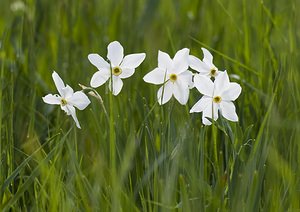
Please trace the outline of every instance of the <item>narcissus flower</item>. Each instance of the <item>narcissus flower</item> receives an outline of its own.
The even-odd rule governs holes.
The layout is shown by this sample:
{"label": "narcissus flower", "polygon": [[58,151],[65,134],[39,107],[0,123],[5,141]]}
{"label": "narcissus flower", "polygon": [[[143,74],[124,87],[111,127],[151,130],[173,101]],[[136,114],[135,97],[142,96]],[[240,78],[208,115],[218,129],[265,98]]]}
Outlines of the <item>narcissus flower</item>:
{"label": "narcissus flower", "polygon": [[75,122],[77,127],[81,128],[78,120],[76,114],[75,107],[80,110],[82,110],[86,108],[90,103],[90,101],[86,95],[81,91],[77,91],[74,93],[73,89],[68,85],[65,86],[64,82],[62,80],[58,74],[54,71],[52,74],[52,77],[54,81],[56,87],[60,95],[56,94],[49,94],[47,95],[42,98],[45,103],[49,104],[60,105],[61,109],[67,113],[67,115],[71,115]]}
{"label": "narcissus flower", "polygon": [[202,62],[199,58],[198,58],[192,55],[189,56],[189,65],[192,69],[196,70],[200,74],[206,76],[210,78],[212,77],[216,77],[219,73],[219,71],[217,67],[213,64],[213,57],[210,52],[206,49],[205,48],[201,48],[203,52],[204,57]]}
{"label": "narcissus flower", "polygon": [[218,73],[220,74],[215,78],[214,82],[207,77],[200,75],[194,75],[194,85],[203,96],[195,105],[191,108],[190,113],[197,112],[203,112],[202,117],[202,121],[204,125],[210,125],[211,123],[206,117],[216,120],[218,119],[218,111],[220,111],[221,115],[225,118],[229,120],[234,122],[238,121],[238,117],[235,110],[235,106],[232,101],[237,99],[241,92],[241,86],[236,83],[230,82],[228,75],[226,71]]}
{"label": "narcissus flower", "polygon": [[170,100],[173,95],[177,99],[179,103],[183,105],[187,103],[189,95],[189,90],[192,85],[192,73],[188,70],[189,62],[188,64],[189,49],[185,48],[178,51],[175,55],[173,59],[166,53],[159,51],[158,56],[158,67],[144,76],[144,81],[148,83],[157,84],[155,85],[164,84],[160,88],[157,93],[157,98],[160,105],[164,104]]}
{"label": "narcissus flower", "polygon": [[107,48],[107,57],[109,62],[105,61],[100,55],[93,53],[88,55],[88,59],[93,65],[97,67],[98,71],[94,73],[91,80],[90,85],[95,88],[99,87],[109,80],[109,88],[114,95],[118,95],[123,87],[123,83],[122,79],[128,78],[134,74],[136,68],[142,63],[145,58],[146,54],[144,53],[130,54],[124,57],[124,49],[118,41],[114,41],[109,44]]}

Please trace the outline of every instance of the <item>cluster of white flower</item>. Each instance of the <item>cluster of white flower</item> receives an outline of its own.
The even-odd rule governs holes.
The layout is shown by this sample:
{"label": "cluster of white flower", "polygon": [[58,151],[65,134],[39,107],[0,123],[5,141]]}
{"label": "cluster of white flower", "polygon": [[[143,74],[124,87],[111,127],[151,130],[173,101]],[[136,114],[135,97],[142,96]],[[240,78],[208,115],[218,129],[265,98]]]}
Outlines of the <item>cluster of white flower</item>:
{"label": "cluster of white flower", "polygon": [[[210,119],[217,120],[219,111],[222,116],[231,121],[238,121],[238,119],[233,102],[241,94],[241,85],[229,81],[229,77],[226,71],[219,71],[217,67],[213,64],[213,57],[207,49],[202,48],[204,56],[202,61],[197,57],[190,55],[190,50],[185,48],[178,51],[172,60],[166,52],[158,51],[158,67],[147,74],[143,78],[145,82],[157,85],[162,84],[157,93],[158,103],[161,105],[167,102],[174,96],[180,104],[185,105],[188,101],[190,90],[195,87],[203,96],[191,109],[189,113],[198,112],[203,112],[202,121],[204,125],[211,125]],[[107,48],[107,56],[108,62],[99,55],[94,53],[88,55],[89,61],[99,70],[92,76],[90,84],[92,88],[97,88],[109,80],[109,88],[114,95],[118,95],[123,87],[123,83],[122,79],[128,78],[134,74],[136,68],[144,61],[147,54],[143,53],[129,54],[124,57],[124,50],[122,46],[117,40],[109,44]],[[73,117],[77,127],[80,128],[76,115],[74,106],[80,110],[85,109],[90,103],[88,97],[81,91],[73,92],[73,90],[69,85],[65,85],[57,73],[53,72],[52,76],[60,96],[56,94],[55,95],[49,94],[43,97],[44,103],[60,105],[62,110]],[[190,71],[189,67],[198,72],[195,74]]]}
{"label": "cluster of white flower", "polygon": [[[235,111],[235,107],[232,101],[236,100],[241,92],[241,87],[239,84],[230,82],[226,71],[222,72],[213,64],[213,57],[207,49],[203,48],[202,49],[204,56],[202,61],[198,58],[189,54],[189,49],[185,48],[176,53],[173,59],[166,53],[159,51],[158,56],[158,67],[144,76],[143,81],[154,84],[164,84],[158,91],[157,96],[159,104],[164,104],[170,100],[173,94],[180,104],[186,105],[189,97],[189,90],[194,87],[204,96],[191,108],[190,113],[197,112],[203,112],[202,119],[203,124],[208,125],[212,123],[206,118],[217,120],[219,110],[223,117],[231,121],[238,121],[238,117]],[[199,72],[195,74],[188,70],[189,67]]]}

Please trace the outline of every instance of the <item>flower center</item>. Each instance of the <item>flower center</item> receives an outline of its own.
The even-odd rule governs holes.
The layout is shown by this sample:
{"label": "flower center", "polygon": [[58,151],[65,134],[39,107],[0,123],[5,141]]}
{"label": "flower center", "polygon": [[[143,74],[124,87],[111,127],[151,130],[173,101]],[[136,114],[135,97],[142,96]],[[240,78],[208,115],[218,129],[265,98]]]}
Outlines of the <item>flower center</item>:
{"label": "flower center", "polygon": [[112,74],[116,76],[118,76],[122,73],[122,69],[119,67],[117,66],[112,69]]}
{"label": "flower center", "polygon": [[61,105],[63,106],[67,105],[67,103],[66,99],[62,98],[60,101]]}
{"label": "flower center", "polygon": [[214,68],[213,67],[210,71],[210,75],[213,77],[215,77],[216,76],[217,70]]}
{"label": "flower center", "polygon": [[169,76],[171,82],[175,82],[177,79],[177,75],[175,74],[170,74],[170,78]]}
{"label": "flower center", "polygon": [[218,103],[220,103],[222,100],[223,99],[219,96],[215,96],[213,99],[213,102]]}

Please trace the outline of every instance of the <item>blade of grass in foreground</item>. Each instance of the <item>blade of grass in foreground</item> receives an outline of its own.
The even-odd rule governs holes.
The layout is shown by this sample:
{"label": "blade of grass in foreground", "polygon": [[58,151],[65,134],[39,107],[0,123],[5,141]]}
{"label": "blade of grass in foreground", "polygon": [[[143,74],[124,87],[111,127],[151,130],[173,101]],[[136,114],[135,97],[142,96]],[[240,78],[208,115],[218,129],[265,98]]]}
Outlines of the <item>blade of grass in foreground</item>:
{"label": "blade of grass in foreground", "polygon": [[[39,165],[32,171],[30,175],[18,189],[16,193],[5,203],[0,208],[4,211],[13,206],[13,205],[24,193],[28,188],[34,181],[35,179],[39,174],[39,170],[43,163],[45,163],[49,162],[56,152],[56,149],[63,145],[67,135],[70,133],[71,129],[70,129],[63,138],[62,138],[60,143],[56,147],[56,148],[52,149],[49,153],[43,160],[43,161],[39,162]],[[1,191],[0,191],[2,194],[21,171],[23,169],[28,165],[29,161],[31,161],[35,155],[36,154],[42,150],[48,143],[56,138],[59,134],[57,134],[49,139],[42,145],[31,155],[24,160],[13,172],[5,181],[3,185],[1,187]]]}

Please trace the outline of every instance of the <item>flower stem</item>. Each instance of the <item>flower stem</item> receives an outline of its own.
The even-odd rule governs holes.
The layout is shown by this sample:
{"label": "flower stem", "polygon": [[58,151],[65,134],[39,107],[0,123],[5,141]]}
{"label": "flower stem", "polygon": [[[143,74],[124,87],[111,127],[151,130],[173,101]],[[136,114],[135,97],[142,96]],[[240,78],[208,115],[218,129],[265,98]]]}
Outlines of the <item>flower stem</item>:
{"label": "flower stem", "polygon": [[114,116],[113,114],[114,112],[113,95],[110,91],[109,98],[110,115],[109,118],[109,130],[110,150],[110,159],[111,179],[111,185],[112,189],[111,192],[111,196],[112,206],[111,211],[118,211],[119,204],[118,200],[119,196],[117,181],[116,164],[116,140],[114,122]]}
{"label": "flower stem", "polygon": [[217,137],[216,134],[216,126],[214,125],[212,125],[212,129],[213,143],[214,157],[215,165],[217,176],[219,176],[219,168],[218,153]]}
{"label": "flower stem", "polygon": [[217,128],[215,124],[214,115],[214,109],[212,106],[212,131],[213,147],[214,157],[216,173],[216,178],[219,178],[220,174],[219,166],[218,153],[217,136]]}

